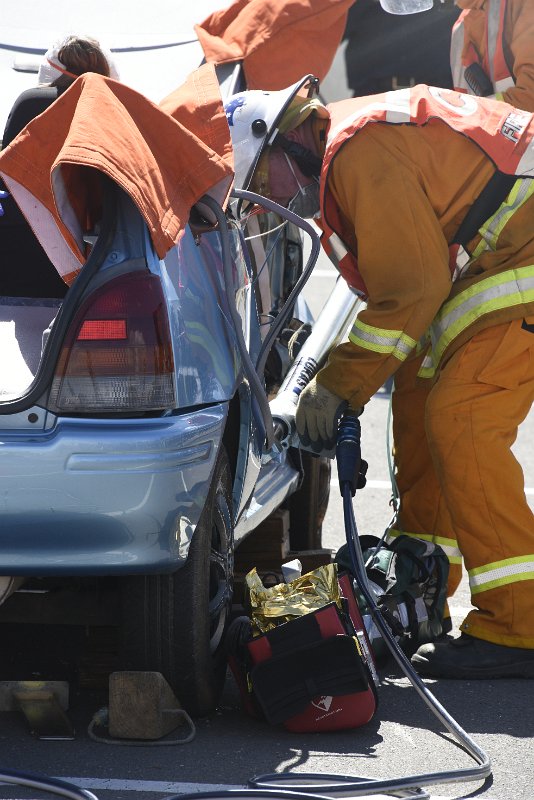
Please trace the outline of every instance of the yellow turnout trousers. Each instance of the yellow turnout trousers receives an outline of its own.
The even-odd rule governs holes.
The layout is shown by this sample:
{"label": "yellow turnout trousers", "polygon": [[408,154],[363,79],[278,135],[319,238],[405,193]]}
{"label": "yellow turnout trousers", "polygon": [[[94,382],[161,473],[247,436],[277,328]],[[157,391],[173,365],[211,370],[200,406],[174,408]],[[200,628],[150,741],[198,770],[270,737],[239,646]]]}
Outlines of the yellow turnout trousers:
{"label": "yellow turnout trousers", "polygon": [[481,331],[456,351],[440,370],[436,382],[431,386],[415,379],[421,358],[409,358],[396,373],[393,397],[393,431],[398,484],[401,500],[396,530],[437,542],[447,553],[450,562],[449,597],[460,583],[462,555],[468,573],[473,607],[461,626],[461,630],[474,636],[497,644],[534,649],[534,516],[525,497],[523,472],[511,450],[519,426],[528,414],[534,399],[534,316],[494,326]]}

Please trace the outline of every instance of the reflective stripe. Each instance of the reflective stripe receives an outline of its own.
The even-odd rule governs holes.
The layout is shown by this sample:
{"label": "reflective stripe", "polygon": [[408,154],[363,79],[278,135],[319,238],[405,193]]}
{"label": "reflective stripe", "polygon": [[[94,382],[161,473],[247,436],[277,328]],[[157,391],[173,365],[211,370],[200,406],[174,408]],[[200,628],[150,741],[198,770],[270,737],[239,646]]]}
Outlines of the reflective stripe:
{"label": "reflective stripe", "polygon": [[488,61],[491,81],[495,87],[495,60],[499,35],[500,17],[500,0],[489,0],[489,7],[487,15],[487,19],[488,33],[487,37],[488,49]]}
{"label": "reflective stripe", "polygon": [[464,21],[459,19],[453,26],[451,35],[450,54],[451,68],[453,80],[453,85],[455,89],[461,89],[470,90],[465,80],[464,74],[465,70],[462,61],[462,55],[464,40]]}
{"label": "reflective stripe", "polygon": [[346,255],[349,251],[341,239],[336,233],[332,233],[328,239],[328,243],[332,251],[332,254],[338,262],[342,260]]}
{"label": "reflective stripe", "polygon": [[419,369],[417,377],[422,378],[432,378],[436,372],[437,364],[435,366],[432,354],[430,354],[425,356],[423,360]]}
{"label": "reflective stripe", "polygon": [[[534,299],[533,267],[521,267],[481,281],[458,295],[451,301],[443,305],[430,327],[430,336],[432,343],[432,350],[423,360],[418,373],[418,377],[429,378],[433,376],[444,352],[451,342],[471,324],[485,314],[495,310],[520,304]],[[507,197],[496,212],[479,229],[481,240],[473,252],[471,260],[457,274],[461,274],[486,250],[496,250],[499,236],[515,212],[534,194],[534,180],[527,178],[519,178],[514,184]]]}
{"label": "reflective stripe", "polygon": [[498,238],[505,226],[516,211],[531,197],[534,192],[534,180],[530,178],[519,178],[514,184],[507,197],[496,211],[481,227],[479,231],[482,238],[473,253],[473,260],[477,258],[486,250],[490,249],[495,251],[497,247],[497,242]]}
{"label": "reflective stripe", "polygon": [[452,277],[453,282],[457,280],[466,271],[469,266],[471,262],[471,257],[461,244],[459,246],[456,255],[454,270]]}
{"label": "reflective stripe", "polygon": [[386,121],[390,123],[407,123],[411,121],[410,101],[411,95],[410,88],[408,87],[403,89],[385,93],[386,99]]}
{"label": "reflective stripe", "polygon": [[[465,25],[464,21],[465,11],[454,24],[452,30],[450,49],[450,62],[454,88],[472,93],[471,89],[465,78],[465,69],[468,64],[476,63],[486,69],[486,63],[489,71],[489,78],[496,93],[500,93],[515,85],[505,58],[503,48],[505,13],[506,9],[505,0],[486,0],[487,15],[486,13],[487,27],[486,33],[487,53],[487,61],[483,64],[472,41],[465,41]],[[463,58],[464,44],[467,45],[465,64]],[[466,13],[468,17],[474,11],[470,10]],[[495,99],[503,100],[502,96]]]}
{"label": "reflective stripe", "polygon": [[357,109],[354,113],[350,114],[336,125],[332,125],[328,132],[327,140],[329,144],[334,141],[338,135],[343,133],[361,118],[378,116],[382,116],[388,110],[385,102],[370,102],[369,104]]}
{"label": "reflective stripe", "polygon": [[416,353],[419,355],[426,349],[430,341],[429,336],[428,334],[424,334],[417,343],[416,348]]}
{"label": "reflective stripe", "polygon": [[401,535],[407,535],[417,539],[439,545],[441,547],[451,564],[462,564],[462,556],[455,539],[425,534],[406,532],[395,529],[389,529],[386,538],[386,542],[389,543],[397,537]]}
{"label": "reflective stripe", "polygon": [[534,266],[526,266],[507,271],[483,280],[465,290],[450,301],[445,303],[432,324],[430,330],[433,351],[424,359],[419,373],[420,377],[430,377],[435,371],[443,354],[452,341],[471,325],[483,316],[494,311],[534,302]]}
{"label": "reflective stripe", "polygon": [[387,92],[383,95],[386,102],[382,101],[375,101],[357,109],[354,113],[350,114],[335,125],[332,125],[328,133],[328,142],[330,143],[334,141],[338,135],[343,133],[357,122],[360,118],[369,118],[382,117],[389,122],[410,122],[410,88],[400,90],[396,90],[392,92]]}
{"label": "reflective stripe", "polygon": [[468,571],[471,592],[473,595],[484,591],[522,581],[529,580],[534,580],[534,555],[529,555],[511,558],[501,561],[493,563]]}
{"label": "reflective stripe", "polygon": [[401,361],[404,361],[418,343],[402,331],[396,330],[381,329],[368,325],[357,318],[354,323],[349,335],[349,340],[353,343],[371,351],[386,354],[392,355]]}

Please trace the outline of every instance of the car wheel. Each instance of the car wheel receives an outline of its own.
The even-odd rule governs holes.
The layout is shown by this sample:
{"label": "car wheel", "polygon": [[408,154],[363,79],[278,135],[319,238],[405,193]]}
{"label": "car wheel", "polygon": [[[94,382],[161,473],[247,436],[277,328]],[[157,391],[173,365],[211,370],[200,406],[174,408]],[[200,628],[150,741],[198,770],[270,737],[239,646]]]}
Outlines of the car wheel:
{"label": "car wheel", "polygon": [[290,521],[290,546],[292,551],[316,550],[321,548],[322,526],[328,505],[330,491],[331,463],[330,458],[314,456],[309,451],[293,451],[303,475],[301,487],[292,495],[289,501]]}
{"label": "car wheel", "polygon": [[221,447],[205,507],[192,539],[187,561],[181,569],[170,575],[132,576],[122,580],[121,661],[123,668],[161,672],[174,691],[182,706],[192,715],[199,716],[212,712],[222,691],[226,670],[224,638],[231,612],[233,580],[233,532],[231,494],[231,473],[227,453]]}

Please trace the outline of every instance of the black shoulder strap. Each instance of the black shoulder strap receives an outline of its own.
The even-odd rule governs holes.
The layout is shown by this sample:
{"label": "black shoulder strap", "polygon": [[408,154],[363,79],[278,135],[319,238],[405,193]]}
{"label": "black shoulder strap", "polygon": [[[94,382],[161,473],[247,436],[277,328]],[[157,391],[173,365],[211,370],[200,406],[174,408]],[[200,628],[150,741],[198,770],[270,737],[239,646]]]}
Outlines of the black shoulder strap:
{"label": "black shoulder strap", "polygon": [[517,175],[508,175],[497,170],[490,179],[465,216],[450,244],[458,244],[464,246],[474,237],[481,226],[497,210],[508,194],[518,177]]}
{"label": "black shoulder strap", "polygon": [[280,147],[290,156],[295,160],[302,173],[308,177],[320,177],[323,160],[308,148],[305,147],[297,142],[290,140],[279,132],[274,139],[272,144]]}

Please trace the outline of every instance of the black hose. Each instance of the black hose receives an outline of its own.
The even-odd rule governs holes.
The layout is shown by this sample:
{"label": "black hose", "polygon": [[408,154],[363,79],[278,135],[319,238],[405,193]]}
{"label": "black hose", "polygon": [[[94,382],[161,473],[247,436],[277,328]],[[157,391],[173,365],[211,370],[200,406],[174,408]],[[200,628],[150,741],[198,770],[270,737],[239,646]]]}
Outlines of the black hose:
{"label": "black hose", "polygon": [[311,249],[308,261],[300,277],[287,298],[282,308],[271,325],[269,331],[264,340],[258,357],[256,367],[259,374],[263,374],[268,355],[275,341],[283,327],[297,297],[308,280],[318,259],[320,248],[320,240],[318,234],[311,224],[288,209],[271,200],[253,192],[234,189],[231,195],[243,200],[247,200],[253,203],[259,204],[286,220],[294,224],[309,235],[311,240]]}
{"label": "black hose", "polygon": [[260,409],[265,429],[265,445],[268,452],[273,446],[275,439],[284,433],[280,430],[275,430],[269,403],[263,382],[266,360],[275,341],[286,322],[295,300],[310,276],[319,254],[320,246],[319,237],[311,225],[294,213],[274,202],[252,192],[237,190],[233,190],[232,196],[262,204],[269,210],[274,212],[306,231],[312,240],[310,256],[302,274],[286,300],[283,307],[270,327],[269,331],[263,342],[255,366],[251,360],[242,331],[242,321],[237,311],[232,293],[233,282],[231,250],[226,216],[217,202],[207,195],[202,198],[202,202],[212,210],[216,218],[220,234],[223,258],[223,267],[230,311],[236,334],[236,338],[243,365],[244,372],[249,381],[251,389]]}
{"label": "black hose", "polygon": [[93,793],[62,780],[22,772],[2,769],[0,772],[0,782],[23,786],[28,788],[35,789],[66,798],[70,800],[99,800]]}
{"label": "black hose", "polygon": [[[353,570],[358,586],[368,605],[373,619],[395,660],[418,693],[438,719],[479,766],[448,771],[423,774],[391,779],[369,781],[341,775],[298,774],[299,781],[309,780],[310,784],[299,783],[299,791],[314,793],[319,789],[324,792],[349,791],[353,796],[386,791],[415,788],[425,785],[486,779],[491,773],[491,763],[489,757],[467,734],[427,688],[399,646],[381,612],[369,587],[354,514],[352,499],[355,492],[355,478],[358,474],[361,460],[360,441],[360,423],[358,417],[348,412],[341,421],[336,454],[340,486],[342,496],[346,537]],[[257,777],[250,784],[258,788],[274,788],[283,784],[284,776],[279,773]],[[321,782],[320,787],[316,786],[318,778]]]}
{"label": "black hose", "polygon": [[258,404],[262,416],[265,429],[265,444],[267,451],[273,447],[275,436],[271,412],[264,385],[260,376],[250,357],[242,330],[242,321],[236,308],[233,290],[232,258],[227,219],[220,205],[208,195],[202,197],[202,202],[212,210],[216,218],[220,234],[223,260],[223,269],[230,313],[233,322],[237,344],[242,361],[244,374],[249,381],[252,393]]}
{"label": "black hose", "polygon": [[404,790],[413,791],[413,797],[422,800],[429,796],[420,786],[476,780],[483,780],[491,775],[491,764],[487,755],[466,733],[426,687],[395,640],[376,603],[374,596],[369,587],[353,509],[352,498],[355,494],[361,461],[360,440],[360,423],[357,416],[348,412],[343,418],[340,425],[336,455],[343,506],[346,537],[352,565],[357,584],[367,603],[374,621],[393,656],[420,696],[461,747],[471,756],[478,766],[448,771],[422,774],[383,780],[322,773],[266,774],[250,779],[248,790],[222,790],[218,792],[184,795],[168,800],[216,800],[230,796],[255,798],[265,800],[276,797],[286,800],[322,800],[337,793],[344,797],[351,797]]}

